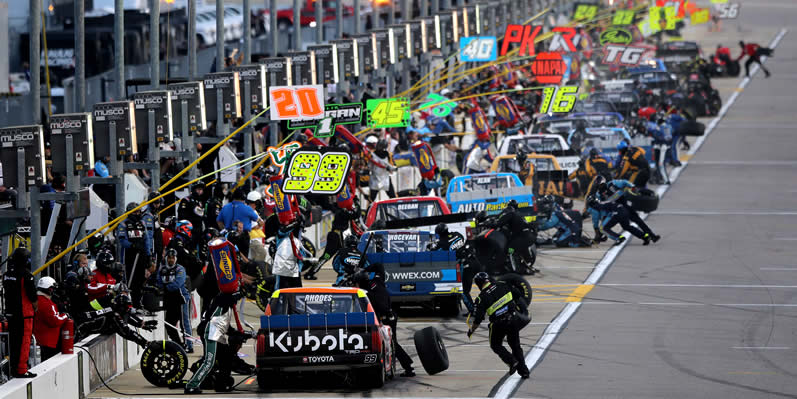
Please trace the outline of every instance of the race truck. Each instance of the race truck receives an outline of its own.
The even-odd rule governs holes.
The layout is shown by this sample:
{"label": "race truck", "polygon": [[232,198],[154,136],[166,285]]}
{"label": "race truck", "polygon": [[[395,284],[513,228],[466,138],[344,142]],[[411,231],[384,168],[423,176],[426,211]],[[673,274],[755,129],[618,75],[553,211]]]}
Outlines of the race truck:
{"label": "race truck", "polygon": [[[523,183],[534,188],[535,195],[553,195],[563,197],[576,197],[580,194],[574,188],[573,184],[569,180],[569,175],[566,170],[563,170],[554,156],[545,154],[529,154],[526,158],[528,169],[527,177]],[[500,156],[495,159],[490,170],[492,172],[510,172],[515,173],[520,171],[520,167],[515,154]]]}
{"label": "race truck", "polygon": [[685,65],[693,61],[702,54],[699,44],[693,41],[673,41],[671,42],[665,42],[660,44],[656,51],[656,57],[661,59],[670,71],[675,73],[679,73],[683,71]]}
{"label": "race truck", "polygon": [[391,328],[380,322],[364,290],[356,288],[318,288],[294,288],[278,290],[274,292],[260,321],[260,328],[257,334],[256,353],[257,381],[261,390],[271,390],[284,373],[311,373],[341,371],[350,373],[358,384],[365,388],[379,388],[383,386],[387,378],[394,378],[396,360],[393,352]]}
{"label": "race truck", "polygon": [[408,228],[413,227],[419,230],[433,232],[437,224],[446,223],[451,231],[458,232],[464,236],[468,225],[467,221],[460,221],[444,216],[452,213],[447,203],[442,198],[434,196],[417,196],[413,197],[402,197],[378,201],[371,205],[366,216],[365,224],[368,229],[374,226],[385,227],[390,226],[398,228]]}
{"label": "race truck", "polygon": [[628,118],[632,112],[636,112],[639,107],[640,99],[636,92],[630,91],[596,91],[589,95],[588,100],[593,101],[606,101],[612,103],[616,109],[624,118]]}
{"label": "race truck", "polygon": [[447,195],[447,200],[453,212],[460,213],[470,213],[484,211],[489,215],[500,213],[509,201],[515,199],[518,204],[518,211],[525,216],[535,215],[533,187],[525,186],[516,173],[482,173],[478,174],[456,176],[449,184]]}
{"label": "race truck", "polygon": [[[563,137],[567,135],[567,131],[560,132],[556,126],[552,126],[552,130],[545,130],[553,134],[542,134],[520,135],[508,136],[502,139],[497,151],[499,156],[506,155],[515,154],[521,146],[534,153],[552,155],[556,157],[562,167],[570,173],[578,168],[579,156],[578,152],[571,149]],[[534,125],[533,132],[541,132],[541,130],[536,130],[538,125]]]}

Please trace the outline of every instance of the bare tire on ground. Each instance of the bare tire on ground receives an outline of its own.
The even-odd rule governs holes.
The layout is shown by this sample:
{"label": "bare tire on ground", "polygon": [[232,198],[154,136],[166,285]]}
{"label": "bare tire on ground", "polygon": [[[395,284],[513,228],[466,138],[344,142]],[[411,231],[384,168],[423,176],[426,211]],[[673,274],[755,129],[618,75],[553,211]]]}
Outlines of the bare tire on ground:
{"label": "bare tire on ground", "polygon": [[181,346],[175,342],[171,341],[154,341],[149,343],[142,354],[140,366],[143,375],[147,381],[156,386],[161,387],[167,387],[180,381],[185,375],[188,369],[188,359],[187,354]]}
{"label": "bare tire on ground", "polygon": [[437,330],[433,327],[427,327],[414,333],[414,341],[417,353],[424,369],[430,375],[434,375],[448,369],[449,365],[449,360],[445,346],[441,336]]}

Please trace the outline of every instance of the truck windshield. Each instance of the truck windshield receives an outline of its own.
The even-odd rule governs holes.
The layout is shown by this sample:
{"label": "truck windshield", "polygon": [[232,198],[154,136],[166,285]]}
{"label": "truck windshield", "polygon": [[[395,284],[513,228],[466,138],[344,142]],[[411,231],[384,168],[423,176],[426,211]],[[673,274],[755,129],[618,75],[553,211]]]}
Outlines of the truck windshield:
{"label": "truck windshield", "polygon": [[365,311],[362,307],[355,294],[349,293],[281,293],[278,298],[271,298],[270,307],[272,315],[309,314],[340,313],[361,312]]}
{"label": "truck windshield", "polygon": [[402,202],[384,203],[378,204],[376,220],[390,221],[404,219],[425,217],[438,216],[443,214],[438,201],[413,201],[411,202]]}
{"label": "truck windshield", "polygon": [[[519,146],[524,146],[533,152],[540,152],[559,151],[564,149],[558,139],[550,137],[540,137],[528,136],[516,139],[512,139],[509,143],[509,146],[507,154],[515,154]],[[558,132],[559,128],[564,129],[563,132],[568,132],[570,129],[570,122],[568,121],[564,123],[567,126],[561,126],[554,130]],[[534,128],[536,133],[544,127],[548,127],[543,124],[542,123],[539,130],[536,125]],[[553,130],[549,130],[550,132],[554,132]]]}
{"label": "truck windshield", "polygon": [[[417,232],[409,231],[391,232],[371,233],[376,234],[367,250],[368,253],[384,252],[387,253],[414,253],[427,251],[428,245],[432,243],[434,236],[426,232]],[[363,242],[367,241],[367,236],[363,236]]]}
{"label": "truck windshield", "polygon": [[479,191],[484,191],[492,189],[498,189],[514,187],[515,186],[514,181],[507,176],[485,176],[483,177],[476,177],[465,180],[463,184],[464,192]]}

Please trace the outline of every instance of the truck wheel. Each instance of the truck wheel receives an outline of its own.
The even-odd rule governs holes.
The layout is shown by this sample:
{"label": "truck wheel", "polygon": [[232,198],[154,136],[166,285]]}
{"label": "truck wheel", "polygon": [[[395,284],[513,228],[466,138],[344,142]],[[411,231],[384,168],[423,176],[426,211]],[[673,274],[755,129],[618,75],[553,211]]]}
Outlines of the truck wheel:
{"label": "truck wheel", "polygon": [[[385,364],[378,363],[376,366],[367,368],[359,372],[358,376],[360,380],[360,384],[364,387],[370,389],[378,389],[383,387],[386,380]],[[381,355],[384,360],[384,353]]]}
{"label": "truck wheel", "polygon": [[443,341],[438,331],[433,327],[427,327],[414,333],[414,341],[417,353],[425,371],[430,375],[434,375],[448,369],[449,365],[449,361],[446,349]]}
{"label": "truck wheel", "polygon": [[257,372],[257,381],[260,391],[265,392],[275,388],[276,384],[280,379],[275,377],[277,377],[276,373],[270,370],[258,369]]}
{"label": "truck wheel", "polygon": [[517,274],[510,273],[502,275],[498,279],[498,281],[505,283],[511,286],[519,291],[523,294],[523,299],[525,299],[527,303],[531,303],[532,297],[532,288],[529,282],[521,276]]}
{"label": "truck wheel", "polygon": [[188,358],[186,353],[182,347],[174,341],[153,341],[149,343],[142,354],[140,365],[142,373],[146,380],[157,387],[167,387],[180,381],[185,375],[188,369]]}
{"label": "truck wheel", "polygon": [[460,307],[460,296],[450,296],[446,297],[437,298],[437,305],[439,308],[442,315],[446,317],[455,317],[459,315]]}

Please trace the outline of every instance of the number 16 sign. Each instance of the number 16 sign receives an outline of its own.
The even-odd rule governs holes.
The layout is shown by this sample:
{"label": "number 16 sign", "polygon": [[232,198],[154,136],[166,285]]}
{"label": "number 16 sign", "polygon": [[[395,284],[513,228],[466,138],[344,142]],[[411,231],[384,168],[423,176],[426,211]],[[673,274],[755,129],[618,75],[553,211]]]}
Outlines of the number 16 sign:
{"label": "number 16 sign", "polygon": [[462,62],[474,62],[493,61],[497,59],[496,37],[492,36],[485,36],[481,37],[466,37],[460,38],[460,53]]}

